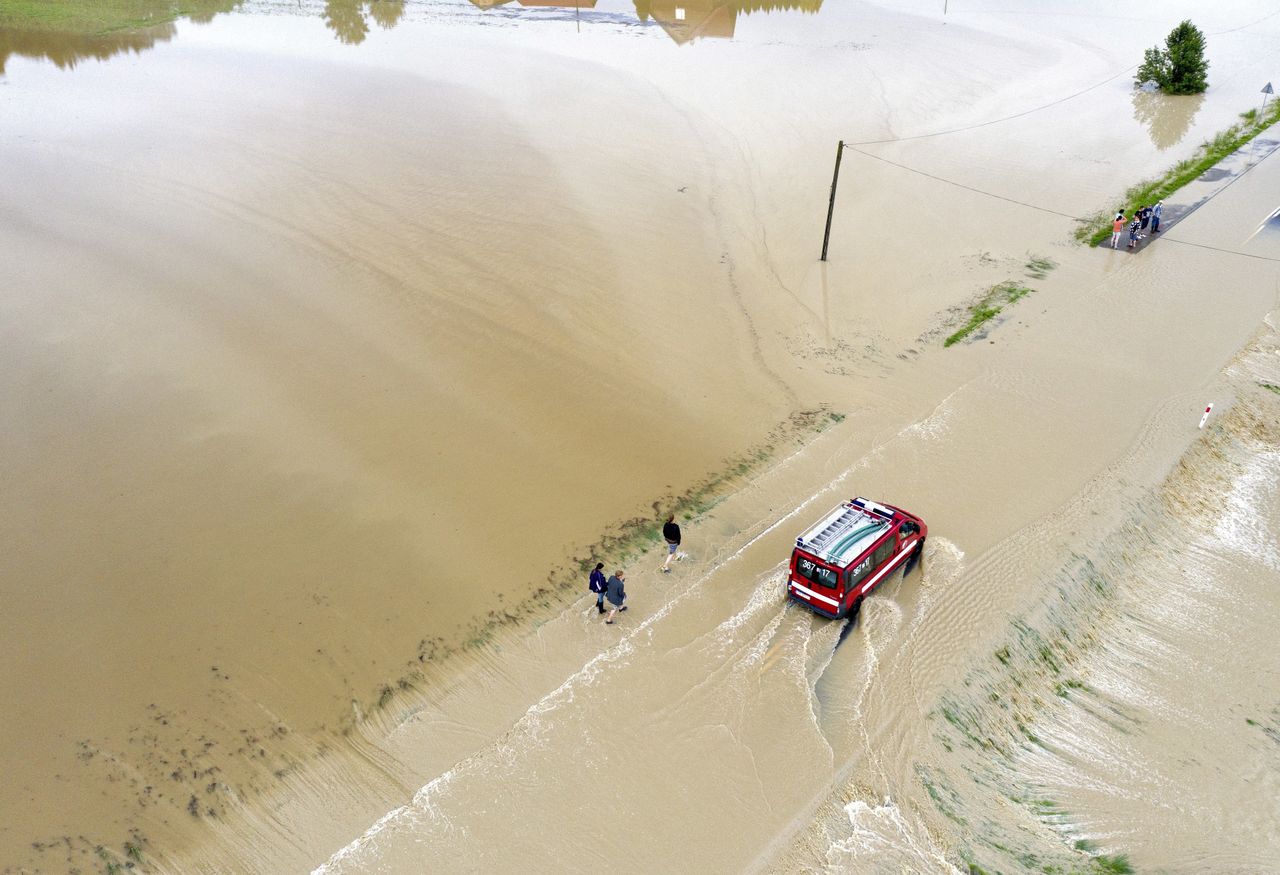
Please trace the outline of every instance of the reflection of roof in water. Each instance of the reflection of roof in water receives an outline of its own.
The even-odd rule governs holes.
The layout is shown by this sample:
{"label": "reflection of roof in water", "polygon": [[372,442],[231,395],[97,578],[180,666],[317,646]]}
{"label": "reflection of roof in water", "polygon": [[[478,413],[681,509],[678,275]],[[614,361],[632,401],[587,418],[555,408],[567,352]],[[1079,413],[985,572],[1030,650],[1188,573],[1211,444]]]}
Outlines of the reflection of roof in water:
{"label": "reflection of roof in water", "polygon": [[702,38],[732,38],[735,32],[737,15],[765,11],[793,11],[816,12],[821,8],[823,0],[655,0],[635,0],[637,12],[643,20],[651,16],[677,44],[683,44]]}
{"label": "reflection of roof in water", "polygon": [[649,5],[649,13],[677,44],[684,44],[703,37],[722,38],[732,38],[736,28],[737,5],[713,0],[674,0],[660,0]]}
{"label": "reflection of roof in water", "polygon": [[[818,12],[824,0],[633,0],[637,17],[642,21],[655,21],[677,44],[684,44],[702,38],[732,38],[735,32],[737,15],[765,11],[793,11]],[[514,4],[524,7],[563,8],[595,8],[596,0],[469,0],[472,4],[482,9],[489,9]]]}
{"label": "reflection of roof in water", "polygon": [[596,4],[597,0],[469,0],[472,4],[480,8],[487,9],[511,4],[513,2],[522,7],[553,8],[564,8],[568,9],[583,8],[594,9]]}

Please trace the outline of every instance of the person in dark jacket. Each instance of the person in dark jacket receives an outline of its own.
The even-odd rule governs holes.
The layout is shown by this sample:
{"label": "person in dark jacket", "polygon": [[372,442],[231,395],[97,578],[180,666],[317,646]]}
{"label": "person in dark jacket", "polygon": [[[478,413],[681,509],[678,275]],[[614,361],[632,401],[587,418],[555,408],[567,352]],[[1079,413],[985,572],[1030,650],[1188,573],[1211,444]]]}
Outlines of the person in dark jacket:
{"label": "person in dark jacket", "polygon": [[613,624],[616,613],[627,610],[625,603],[626,596],[624,588],[625,572],[618,569],[607,581],[605,595],[611,606],[606,622],[608,624]]}
{"label": "person in dark jacket", "polygon": [[662,533],[668,549],[667,557],[661,570],[664,574],[670,572],[670,563],[677,553],[681,540],[681,531],[673,514],[667,517],[662,529]]}
{"label": "person in dark jacket", "polygon": [[596,604],[599,613],[604,614],[604,602],[607,585],[606,579],[602,571],[604,564],[601,562],[596,565],[594,570],[590,573],[589,582],[589,590],[597,595],[597,600]]}

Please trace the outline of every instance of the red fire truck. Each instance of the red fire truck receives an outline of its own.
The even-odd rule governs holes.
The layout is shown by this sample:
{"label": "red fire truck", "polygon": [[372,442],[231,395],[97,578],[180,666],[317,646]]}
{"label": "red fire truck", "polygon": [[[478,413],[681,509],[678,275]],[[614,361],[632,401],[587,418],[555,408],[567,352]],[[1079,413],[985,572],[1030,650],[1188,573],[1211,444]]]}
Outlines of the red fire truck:
{"label": "red fire truck", "polygon": [[875,503],[864,498],[855,498],[836,507],[797,539],[790,566],[787,589],[790,598],[824,616],[839,618],[855,614],[863,598],[911,557],[922,551],[928,528],[921,519],[893,506]]}

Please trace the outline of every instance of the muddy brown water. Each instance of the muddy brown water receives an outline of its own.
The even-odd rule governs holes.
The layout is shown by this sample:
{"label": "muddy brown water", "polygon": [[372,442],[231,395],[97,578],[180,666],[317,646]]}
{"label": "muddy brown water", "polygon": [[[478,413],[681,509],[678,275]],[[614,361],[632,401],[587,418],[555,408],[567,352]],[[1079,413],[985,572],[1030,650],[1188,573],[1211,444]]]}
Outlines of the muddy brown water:
{"label": "muddy brown water", "polygon": [[[748,15],[689,40],[625,2],[566,12],[434,2],[368,21],[361,39],[335,39],[334,8],[259,3],[118,56],[62,68],[18,50],[5,65],[0,251],[4,252],[0,553],[4,653],[0,862],[12,869],[104,868],[136,846],[146,866],[179,871],[571,869],[924,871],[1013,866],[996,844],[1051,865],[1087,867],[1090,854],[1129,854],[1136,866],[1250,869],[1275,856],[1273,703],[1242,678],[1275,673],[1274,644],[1226,608],[1199,624],[1166,623],[1148,600],[1106,603],[1127,621],[1060,620],[1103,643],[1066,654],[1080,671],[1047,678],[1015,722],[971,691],[1008,695],[1010,616],[1048,636],[1046,600],[1084,579],[1084,556],[1129,600],[1141,580],[1171,574],[1168,544],[1191,542],[1222,600],[1266,604],[1266,552],[1244,557],[1205,517],[1159,498],[1193,489],[1253,510],[1254,543],[1275,543],[1275,495],[1267,493],[1273,373],[1263,317],[1276,306],[1275,240],[1252,233],[1276,206],[1280,172],[1266,160],[1139,256],[1071,249],[1069,215],[1086,214],[1245,110],[1277,23],[1243,2],[1203,19],[1224,84],[1192,108],[1138,107],[1122,72],[1180,11],[1142,9],[1121,25],[1104,6],[937,10],[929,3]],[[782,603],[780,569],[796,530],[853,491],[897,502],[931,523],[924,565],[871,600],[852,631]],[[664,579],[653,556],[628,559],[633,608],[615,630],[600,626],[588,601],[547,590],[606,533],[717,476],[765,443],[772,454],[728,484],[737,490],[688,526],[687,559]],[[1036,289],[972,344],[940,349],[966,301],[1006,278]],[[891,141],[847,155],[829,265],[815,262],[835,140]],[[1137,664],[1196,665],[1121,688],[1098,655],[1108,647]],[[1249,667],[1207,660],[1215,629],[1248,637]],[[1210,436],[1193,428],[1209,393],[1229,418]],[[1186,765],[1200,732],[1231,740],[1197,767]],[[815,409],[840,414],[826,429],[778,426]],[[1211,830],[1243,791],[1257,815]],[[1159,804],[1170,787],[1198,789],[1176,813]],[[1056,263],[1046,277],[1027,273],[1033,253]],[[1140,555],[1124,556],[1136,525],[1145,526]],[[1151,841],[1176,823],[1182,844]]]}

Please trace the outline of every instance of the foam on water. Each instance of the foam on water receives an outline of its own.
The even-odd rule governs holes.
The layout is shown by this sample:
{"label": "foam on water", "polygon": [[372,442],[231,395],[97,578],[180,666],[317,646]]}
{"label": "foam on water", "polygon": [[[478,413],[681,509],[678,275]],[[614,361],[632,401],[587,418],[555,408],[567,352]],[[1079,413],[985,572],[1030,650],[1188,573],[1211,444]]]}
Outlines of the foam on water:
{"label": "foam on water", "polygon": [[1263,452],[1254,456],[1246,462],[1243,472],[1236,478],[1224,504],[1223,513],[1214,531],[1217,545],[1245,556],[1258,559],[1274,570],[1280,570],[1280,536],[1268,524],[1268,509],[1276,506],[1280,483],[1280,452]]}
{"label": "foam on water", "polygon": [[828,865],[834,871],[865,871],[869,866],[878,871],[917,871],[919,865],[928,865],[931,871],[960,874],[960,870],[947,859],[944,851],[934,844],[922,822],[916,817],[906,815],[890,797],[877,804],[855,799],[845,806],[844,811],[848,818],[849,834],[831,843],[825,855]]}

